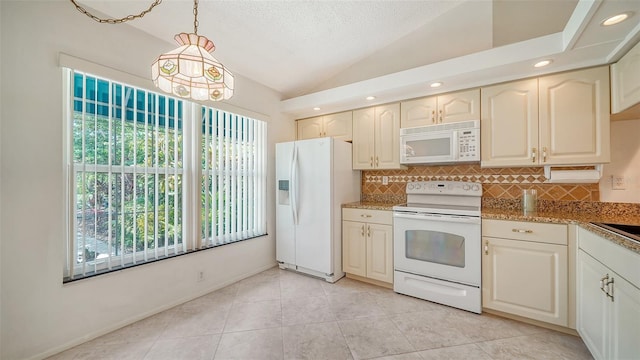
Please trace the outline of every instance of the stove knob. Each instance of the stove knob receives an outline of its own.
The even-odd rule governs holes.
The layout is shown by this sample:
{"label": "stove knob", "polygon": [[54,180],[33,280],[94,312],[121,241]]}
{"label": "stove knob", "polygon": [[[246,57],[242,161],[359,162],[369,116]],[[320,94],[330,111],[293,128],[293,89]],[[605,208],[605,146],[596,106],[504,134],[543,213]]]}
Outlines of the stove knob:
{"label": "stove knob", "polygon": [[479,185],[475,184],[473,185],[472,186],[472,190],[474,191],[478,191],[479,189]]}
{"label": "stove knob", "polygon": [[464,185],[463,188],[464,191],[468,191],[470,188],[470,186],[468,185]]}
{"label": "stove knob", "polygon": [[409,190],[413,190],[414,186],[414,185],[410,183],[407,185],[407,189]]}
{"label": "stove knob", "polygon": [[419,184],[415,184],[415,189],[421,189],[421,184],[417,183]]}

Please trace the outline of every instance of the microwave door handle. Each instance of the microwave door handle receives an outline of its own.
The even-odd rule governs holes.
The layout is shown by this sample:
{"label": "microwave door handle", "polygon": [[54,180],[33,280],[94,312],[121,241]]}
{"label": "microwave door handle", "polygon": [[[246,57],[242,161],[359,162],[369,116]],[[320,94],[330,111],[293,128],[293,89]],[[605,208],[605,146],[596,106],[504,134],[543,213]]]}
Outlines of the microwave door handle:
{"label": "microwave door handle", "polygon": [[452,148],[451,150],[452,158],[454,161],[459,159],[459,132],[457,131],[453,131],[452,136]]}

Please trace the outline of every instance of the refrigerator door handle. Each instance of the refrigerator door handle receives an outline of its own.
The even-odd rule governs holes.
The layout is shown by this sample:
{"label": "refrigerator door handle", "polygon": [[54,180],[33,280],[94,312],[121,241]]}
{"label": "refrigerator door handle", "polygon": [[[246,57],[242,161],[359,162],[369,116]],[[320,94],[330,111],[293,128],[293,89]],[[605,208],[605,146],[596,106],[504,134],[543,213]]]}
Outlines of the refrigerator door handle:
{"label": "refrigerator door handle", "polygon": [[297,159],[298,151],[297,146],[294,145],[292,157],[291,168],[291,173],[290,177],[291,181],[291,187],[290,191],[291,201],[291,206],[294,224],[294,225],[298,225],[297,202],[297,190],[298,186],[297,179],[298,176],[297,171]]}

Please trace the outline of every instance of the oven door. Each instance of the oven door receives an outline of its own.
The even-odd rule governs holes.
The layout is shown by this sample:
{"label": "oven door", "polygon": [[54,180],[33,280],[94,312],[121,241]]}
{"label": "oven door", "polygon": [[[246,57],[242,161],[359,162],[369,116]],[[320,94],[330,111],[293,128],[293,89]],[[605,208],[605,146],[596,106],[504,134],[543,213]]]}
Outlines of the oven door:
{"label": "oven door", "polygon": [[481,217],[475,217],[418,213],[406,212],[394,212],[394,264],[395,270],[479,287],[481,283]]}
{"label": "oven door", "polygon": [[401,154],[400,163],[405,164],[443,163],[453,162],[458,159],[457,133],[454,131],[438,131],[404,135],[401,136]]}

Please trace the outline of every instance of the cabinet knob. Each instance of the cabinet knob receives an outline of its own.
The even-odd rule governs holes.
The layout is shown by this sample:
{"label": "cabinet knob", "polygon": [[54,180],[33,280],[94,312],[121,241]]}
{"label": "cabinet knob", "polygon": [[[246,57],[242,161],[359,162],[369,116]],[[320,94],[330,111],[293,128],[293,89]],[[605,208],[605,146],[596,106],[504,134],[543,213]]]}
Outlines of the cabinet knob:
{"label": "cabinet knob", "polygon": [[547,160],[547,148],[545,147],[542,148],[543,156],[543,162],[546,162]]}
{"label": "cabinet knob", "polygon": [[439,110],[439,123],[442,123],[443,121],[443,117],[442,115],[443,111],[441,110]]}
{"label": "cabinet knob", "polygon": [[371,156],[370,159],[370,167],[373,168],[373,156]]}
{"label": "cabinet knob", "polygon": [[524,229],[512,229],[512,232],[521,233],[533,233],[533,231],[532,230]]}
{"label": "cabinet knob", "polygon": [[361,214],[361,217],[367,218],[371,218],[373,216],[369,214]]}
{"label": "cabinet knob", "polygon": [[367,225],[367,237],[370,237],[371,235],[370,231],[370,227],[371,226]]}
{"label": "cabinet knob", "polygon": [[376,167],[379,167],[379,159],[377,155],[376,157],[376,162],[375,160],[376,164]]}
{"label": "cabinet knob", "polygon": [[488,255],[488,249],[489,241],[487,241],[489,240],[485,241],[484,250],[485,255]]}
{"label": "cabinet knob", "polygon": [[361,230],[361,236],[364,237],[365,232],[364,228],[365,230],[365,225],[362,225]]}

